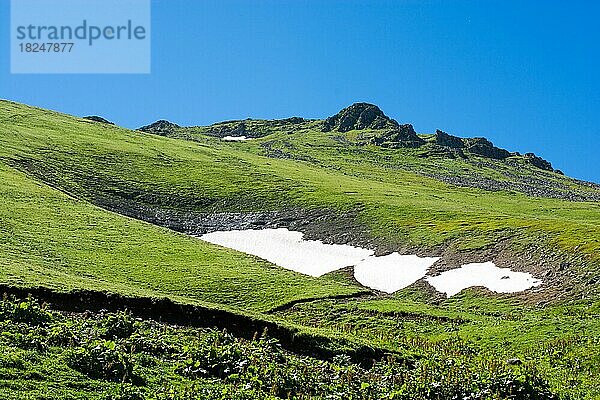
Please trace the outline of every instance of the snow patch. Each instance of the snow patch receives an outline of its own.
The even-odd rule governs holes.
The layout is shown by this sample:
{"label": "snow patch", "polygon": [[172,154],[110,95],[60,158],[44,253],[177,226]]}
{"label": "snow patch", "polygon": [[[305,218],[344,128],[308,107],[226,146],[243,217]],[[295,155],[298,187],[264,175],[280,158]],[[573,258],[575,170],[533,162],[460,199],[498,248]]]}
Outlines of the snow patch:
{"label": "snow patch", "polygon": [[203,240],[246,253],[257,256],[281,267],[305,274],[317,277],[342,268],[355,265],[372,255],[374,251],[347,245],[326,244],[320,241],[307,240],[303,239],[304,234],[296,231],[290,231],[285,228],[274,229],[219,231],[206,234],[199,237]]}
{"label": "snow patch", "polygon": [[428,269],[440,258],[436,257],[419,257],[415,255],[404,255],[393,253],[383,256],[375,256],[373,250],[348,245],[328,244],[318,240],[304,240],[303,232],[291,231],[285,228],[272,229],[219,231],[199,236],[202,240],[259,257],[283,268],[316,277],[350,266],[354,267],[354,275],[356,280],[363,285],[372,289],[392,293],[404,288],[423,278],[437,290],[450,297],[469,287],[483,286],[495,292],[508,293],[523,291],[535,286],[539,286],[542,282],[528,273],[516,272],[506,268],[497,268],[493,262],[466,264],[459,268],[446,271],[436,276],[427,276]]}
{"label": "snow patch", "polygon": [[245,141],[252,140],[252,138],[249,138],[245,136],[226,136],[221,139],[224,141]]}
{"label": "snow patch", "polygon": [[375,257],[369,257],[354,267],[354,273],[355,279],[364,286],[381,291],[389,293],[395,292],[412,284],[425,276],[428,270],[439,258],[435,257],[427,257],[423,258],[415,255],[401,255],[398,253],[393,253],[385,256]]}
{"label": "snow patch", "polygon": [[542,284],[541,280],[533,278],[530,273],[518,272],[513,271],[507,268],[499,268],[492,262],[476,263],[463,265],[459,268],[443,272],[439,276],[427,277],[426,280],[438,291],[444,293],[449,297],[458,294],[464,289],[476,286],[482,286],[492,291],[500,293],[513,293],[523,291]]}

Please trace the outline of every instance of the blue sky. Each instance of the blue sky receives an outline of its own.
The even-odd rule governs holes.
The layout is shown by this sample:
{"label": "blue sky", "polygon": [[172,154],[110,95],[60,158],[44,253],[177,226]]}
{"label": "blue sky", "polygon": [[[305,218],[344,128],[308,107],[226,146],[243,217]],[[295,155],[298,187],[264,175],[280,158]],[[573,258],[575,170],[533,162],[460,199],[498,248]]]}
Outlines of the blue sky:
{"label": "blue sky", "polygon": [[571,176],[600,182],[600,23],[600,2],[592,1],[311,1],[214,1],[152,0],[152,73],[147,75],[11,75],[9,55],[9,1],[0,0],[0,29],[4,37],[0,42],[0,97],[78,115],[98,114],[126,127],[136,127],[163,118],[188,126],[239,118],[325,117],[358,100],[375,103],[396,120],[413,124],[418,132],[428,133],[440,129],[461,136],[485,136],[501,147],[520,152],[532,151],[544,157]]}

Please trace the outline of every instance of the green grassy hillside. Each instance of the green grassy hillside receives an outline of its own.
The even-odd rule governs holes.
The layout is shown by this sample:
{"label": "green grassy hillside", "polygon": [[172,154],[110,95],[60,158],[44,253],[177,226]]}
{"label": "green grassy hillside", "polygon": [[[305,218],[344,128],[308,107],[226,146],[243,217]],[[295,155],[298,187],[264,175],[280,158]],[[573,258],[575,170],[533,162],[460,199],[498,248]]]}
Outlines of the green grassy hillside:
{"label": "green grassy hillside", "polygon": [[332,282],[326,278],[314,279],[279,268],[257,259],[158,227],[109,212],[60,192],[32,179],[4,164],[0,164],[0,271],[0,280],[11,285],[24,286],[42,285],[62,290],[77,288],[114,291],[121,293],[159,297],[168,296],[190,302],[204,302],[253,310],[264,311],[297,299],[356,293],[361,289],[351,285]]}
{"label": "green grassy hillside", "polygon": [[[600,397],[598,323],[600,260],[600,187],[533,166],[526,157],[514,154],[502,161],[467,152],[463,158],[434,144],[432,135],[421,135],[422,147],[382,146],[377,143],[385,132],[374,129],[323,132],[323,121],[293,119],[278,121],[236,121],[205,127],[173,127],[152,133],[135,131],[0,100],[0,285],[20,287],[46,287],[60,291],[82,289],[111,292],[137,297],[168,297],[180,303],[197,304],[267,319],[325,338],[339,338],[396,352],[415,363],[406,374],[407,386],[392,384],[385,393],[399,392],[395,398],[446,398],[431,389],[450,385],[451,368],[440,375],[429,375],[447,361],[464,367],[451,379],[472,382],[473,398],[509,398],[499,390],[484,392],[495,371],[533,385],[529,393],[515,398],[551,398],[547,390],[565,399]],[[393,295],[369,294],[343,271],[312,279],[249,256],[202,242],[183,233],[202,233],[208,221],[229,224],[244,215],[303,229],[312,238],[377,247],[379,252],[398,251],[442,256],[441,270],[472,261],[495,260],[499,265],[527,271],[543,280],[543,286],[520,295],[499,295],[475,288],[447,300],[421,282]],[[0,395],[26,386],[27,373],[52,374],[46,365],[54,355],[78,351],[91,343],[31,349],[28,341],[13,340],[14,318],[3,316],[8,339],[0,341],[6,357],[0,360]],[[228,374],[200,381],[193,394],[159,398],[192,398],[203,390],[226,393],[220,398],[258,398],[272,394],[262,385],[245,390],[246,380],[267,379],[248,372],[237,385]],[[111,377],[83,375],[75,379],[86,388],[59,396],[118,390]],[[137,386],[147,394],[162,386],[178,389],[193,384],[169,368],[167,383],[150,381]],[[152,353],[153,361],[139,361],[149,376],[164,368],[170,359]],[[297,376],[294,368],[310,368],[291,356],[294,367],[274,361],[270,368]],[[253,140],[227,143],[221,136],[246,133]],[[60,358],[58,377],[79,371]],[[382,376],[354,372],[368,385]],[[369,386],[359,387],[353,398],[370,398]],[[327,371],[343,367],[347,361],[335,360]],[[46,335],[35,327],[22,334]],[[331,392],[314,390],[314,399]],[[520,361],[513,366],[505,362],[514,357]],[[466,395],[460,384],[454,394]],[[197,367],[206,368],[204,357]]]}
{"label": "green grassy hillside", "polygon": [[[574,287],[585,295],[596,287],[586,285],[595,273],[600,259],[600,203],[528,196],[514,191],[493,191],[455,186],[408,170],[412,169],[463,170],[477,171],[478,176],[492,176],[501,167],[510,170],[510,165],[476,158],[470,162],[451,159],[422,159],[415,149],[392,149],[373,146],[360,146],[335,140],[338,133],[320,133],[313,120],[292,133],[284,129],[257,140],[239,143],[224,142],[215,137],[197,134],[194,141],[185,141],[137,132],[2,101],[0,131],[2,142],[0,156],[4,164],[23,171],[74,196],[104,207],[148,220],[159,220],[162,214],[188,212],[200,215],[225,212],[292,210],[330,210],[334,213],[351,212],[357,225],[365,228],[354,236],[367,236],[384,247],[408,248],[422,252],[435,252],[491,249],[498,243],[509,243],[514,254],[540,273],[555,269],[562,263],[568,270],[552,284]],[[531,173],[545,176],[549,186],[556,181],[563,189],[573,185],[578,192],[598,190],[552,172],[537,170]],[[523,171],[513,168],[513,175],[526,174],[535,167],[523,166]],[[477,162],[486,163],[496,167],[478,166]]]}

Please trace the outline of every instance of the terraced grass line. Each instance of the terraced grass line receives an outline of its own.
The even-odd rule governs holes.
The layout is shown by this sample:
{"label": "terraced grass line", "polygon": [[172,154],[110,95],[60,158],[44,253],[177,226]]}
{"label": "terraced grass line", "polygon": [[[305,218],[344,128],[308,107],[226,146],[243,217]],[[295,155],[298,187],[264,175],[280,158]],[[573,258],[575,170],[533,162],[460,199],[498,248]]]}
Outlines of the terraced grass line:
{"label": "terraced grass line", "polygon": [[276,314],[294,323],[324,330],[357,340],[363,340],[378,346],[410,354],[419,359],[441,358],[450,363],[456,361],[456,354],[466,352],[479,359],[494,360],[501,365],[510,360],[535,365],[536,370],[550,383],[550,388],[564,399],[597,399],[600,393],[600,319],[598,319],[600,302],[591,303],[587,301],[560,307],[540,308],[521,303],[513,298],[499,298],[486,293],[479,289],[470,289],[457,296],[435,305],[411,300],[410,288],[392,297],[368,299],[360,301],[324,301],[301,304]]}
{"label": "terraced grass line", "polygon": [[374,361],[393,354],[399,356],[403,354],[392,350],[373,346],[356,341],[349,341],[341,336],[329,335],[259,314],[227,310],[198,305],[175,302],[167,298],[151,298],[139,296],[131,296],[87,290],[73,290],[69,292],[59,292],[43,287],[20,288],[7,285],[0,285],[0,295],[4,297],[11,296],[22,299],[32,297],[43,303],[50,304],[53,309],[72,313],[99,312],[103,310],[112,312],[125,311],[136,317],[180,326],[210,328],[225,330],[237,337],[249,339],[265,334],[277,339],[285,349],[296,353],[322,359],[329,359],[342,354],[349,357],[353,362],[370,367]]}
{"label": "terraced grass line", "polygon": [[298,400],[399,398],[406,400],[418,398],[427,399],[474,398],[489,399],[512,398],[518,392],[520,399],[556,399],[534,367],[522,365],[500,365],[493,360],[474,358],[468,347],[449,345],[437,349],[440,354],[450,349],[455,358],[450,362],[445,358],[418,361],[390,355],[379,361],[370,360],[369,369],[352,362],[351,358],[341,355],[326,361],[285,351],[277,340],[265,334],[243,339],[223,330],[184,327],[138,318],[129,312],[61,313],[40,304],[36,298],[20,299],[9,297],[0,300],[0,397],[11,399],[79,399],[144,400],[202,399],[211,400],[292,399]]}

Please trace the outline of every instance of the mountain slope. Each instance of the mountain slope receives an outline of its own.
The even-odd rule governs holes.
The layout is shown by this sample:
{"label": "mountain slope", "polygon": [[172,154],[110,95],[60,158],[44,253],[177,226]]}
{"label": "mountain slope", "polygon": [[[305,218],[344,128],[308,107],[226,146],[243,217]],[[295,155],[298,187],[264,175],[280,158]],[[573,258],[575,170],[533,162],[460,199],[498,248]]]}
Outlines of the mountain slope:
{"label": "mountain slope", "polygon": [[[501,167],[515,176],[534,169],[548,181],[575,187],[574,191],[595,193],[596,188],[581,185],[558,174],[527,165],[516,168],[497,160],[474,158],[471,164],[455,159],[421,158],[419,153],[425,149],[396,149],[341,143],[333,136],[320,132],[319,121],[305,122],[308,128],[292,133],[276,127],[277,132],[253,141],[234,143],[195,133],[195,141],[184,141],[140,133],[10,103],[2,102],[2,159],[6,164],[24,171],[69,193],[111,210],[186,232],[198,233],[219,227],[202,225],[207,215],[222,214],[221,222],[237,212],[280,213],[279,226],[292,223],[308,225],[302,229],[314,237],[325,231],[328,240],[375,246],[382,252],[393,250],[411,250],[423,254],[439,254],[445,258],[449,267],[461,261],[477,261],[489,256],[504,265],[544,275],[547,286],[540,288],[551,297],[568,288],[582,294],[598,289],[588,283],[596,279],[600,254],[600,204],[593,202],[574,202],[551,198],[526,196],[517,192],[495,191],[457,187],[409,170],[425,166],[436,171],[463,169],[492,177]],[[308,212],[320,215],[309,220],[302,215]],[[341,227],[339,222],[327,224],[327,220],[343,220]]]}
{"label": "mountain slope", "polygon": [[[167,296],[187,302],[199,302],[262,311],[302,298],[349,294],[359,292],[358,288],[322,279],[306,277],[268,264],[259,260],[157,227],[108,212],[37,182],[0,162],[0,267],[0,281],[4,284],[20,286],[47,286],[61,290],[76,289],[102,290],[142,296]],[[16,135],[5,129],[2,133],[4,151],[7,137]]]}

